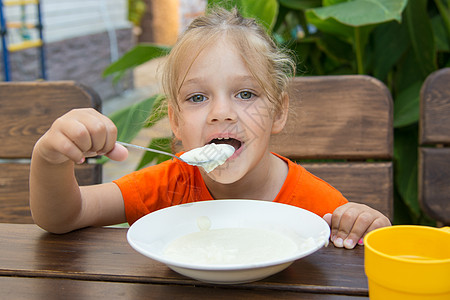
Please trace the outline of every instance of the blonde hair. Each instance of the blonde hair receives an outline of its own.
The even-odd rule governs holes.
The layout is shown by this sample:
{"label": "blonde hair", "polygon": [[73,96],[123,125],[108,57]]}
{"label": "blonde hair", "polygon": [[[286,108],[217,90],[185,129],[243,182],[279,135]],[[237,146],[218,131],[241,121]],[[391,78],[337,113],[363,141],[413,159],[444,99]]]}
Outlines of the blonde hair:
{"label": "blonde hair", "polygon": [[[276,46],[274,42],[261,26],[253,19],[243,18],[235,7],[230,11],[220,8],[215,8],[208,11],[205,16],[197,17],[179,38],[169,55],[164,68],[162,78],[163,88],[169,103],[179,111],[179,105],[177,100],[179,91],[190,68],[201,51],[224,34],[232,41],[242,57],[249,71],[267,95],[269,101],[273,104],[275,113],[280,112],[283,108],[282,94],[286,91],[289,79],[295,72],[295,63],[290,56]],[[183,75],[181,71],[186,64],[180,63],[186,61],[187,55],[193,49],[198,49],[195,56],[189,63],[188,68]]]}

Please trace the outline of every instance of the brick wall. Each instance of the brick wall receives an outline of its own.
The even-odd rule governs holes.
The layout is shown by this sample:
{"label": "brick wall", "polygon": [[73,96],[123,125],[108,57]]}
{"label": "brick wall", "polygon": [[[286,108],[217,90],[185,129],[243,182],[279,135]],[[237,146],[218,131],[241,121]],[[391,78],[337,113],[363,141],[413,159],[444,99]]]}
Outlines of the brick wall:
{"label": "brick wall", "polygon": [[[111,78],[102,78],[103,71],[111,62],[110,44],[107,32],[101,33],[88,35],[46,44],[45,48],[46,58],[46,71],[48,80],[74,80],[91,87],[100,95],[103,100],[118,94],[124,90],[132,87],[132,76],[130,72],[118,85],[113,85]],[[38,49],[34,48],[16,52],[10,54],[10,74],[13,81],[28,81],[40,78],[39,54]],[[117,41],[117,45],[119,57],[135,45],[131,27],[125,29],[120,29],[116,31]],[[1,64],[0,68],[3,79],[3,67]]]}

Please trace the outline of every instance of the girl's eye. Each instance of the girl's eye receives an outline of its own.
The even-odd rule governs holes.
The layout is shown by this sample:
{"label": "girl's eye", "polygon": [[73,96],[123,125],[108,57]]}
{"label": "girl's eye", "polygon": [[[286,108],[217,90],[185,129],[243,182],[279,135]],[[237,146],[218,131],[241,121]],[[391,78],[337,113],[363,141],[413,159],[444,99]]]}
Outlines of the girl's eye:
{"label": "girl's eye", "polygon": [[238,93],[238,97],[244,100],[246,100],[250,99],[255,95],[252,92],[248,91],[243,91]]}
{"label": "girl's eye", "polygon": [[188,98],[188,100],[193,102],[196,103],[202,102],[206,100],[206,97],[202,95],[198,94],[194,95],[192,97]]}

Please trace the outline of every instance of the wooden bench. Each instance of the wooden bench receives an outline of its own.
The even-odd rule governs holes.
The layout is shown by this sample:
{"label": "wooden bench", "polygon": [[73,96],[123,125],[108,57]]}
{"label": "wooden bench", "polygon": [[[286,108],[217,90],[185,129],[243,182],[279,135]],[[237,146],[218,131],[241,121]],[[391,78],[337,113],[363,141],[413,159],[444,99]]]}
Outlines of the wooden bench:
{"label": "wooden bench", "polygon": [[[290,91],[291,99],[290,108],[291,112],[286,128],[272,139],[271,150],[292,159],[302,161],[302,165],[340,190],[349,200],[366,204],[384,213],[392,220],[393,216],[393,168],[392,164],[393,142],[393,113],[392,100],[388,89],[380,82],[370,76],[349,76],[299,77],[294,79]],[[0,173],[0,222],[32,222],[27,204],[19,201],[28,198],[28,182],[29,160],[23,164],[11,163],[10,159],[22,158],[29,159],[33,145],[57,117],[74,107],[88,107],[100,100],[85,88],[66,82],[64,83],[16,83],[0,84],[0,99],[8,99],[0,103],[9,109],[0,109],[0,115],[3,121],[0,127],[0,136],[3,142],[0,148],[0,158],[8,159],[7,163],[2,165]],[[99,166],[88,165],[83,167],[96,170],[95,175],[78,177],[86,184],[100,182]],[[311,159],[315,162],[303,162]]]}
{"label": "wooden bench", "polygon": [[429,75],[423,85],[421,90],[420,109],[419,132],[419,180],[418,184],[419,190],[419,202],[424,212],[433,219],[445,225],[450,225],[450,68],[444,68]]}
{"label": "wooden bench", "polygon": [[[96,93],[85,87],[70,81],[63,81],[59,82],[18,82],[0,83],[0,222],[13,223],[33,223],[28,202],[29,195],[28,184],[30,160],[34,144],[50,126],[56,118],[74,108],[85,107],[92,107],[100,111],[101,105],[100,99]],[[83,185],[98,183],[102,180],[101,165],[87,163],[76,167],[76,175],[79,183]]]}
{"label": "wooden bench", "polygon": [[271,147],[272,151],[297,161],[312,173],[325,180],[342,192],[349,201],[362,203],[381,211],[393,221],[393,103],[390,93],[384,84],[372,77],[360,75],[341,76],[298,77],[293,80],[290,91],[290,114],[285,129],[279,134],[272,136]]}

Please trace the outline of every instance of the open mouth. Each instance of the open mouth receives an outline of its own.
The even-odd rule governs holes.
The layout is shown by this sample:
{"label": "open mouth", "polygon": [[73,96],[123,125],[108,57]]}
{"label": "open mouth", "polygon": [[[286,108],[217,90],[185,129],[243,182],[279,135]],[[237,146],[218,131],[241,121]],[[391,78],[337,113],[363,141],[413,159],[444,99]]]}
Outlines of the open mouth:
{"label": "open mouth", "polygon": [[242,142],[236,139],[232,138],[214,138],[216,139],[212,139],[208,144],[214,143],[217,144],[226,144],[230,145],[234,147],[236,152],[241,146],[242,144]]}

